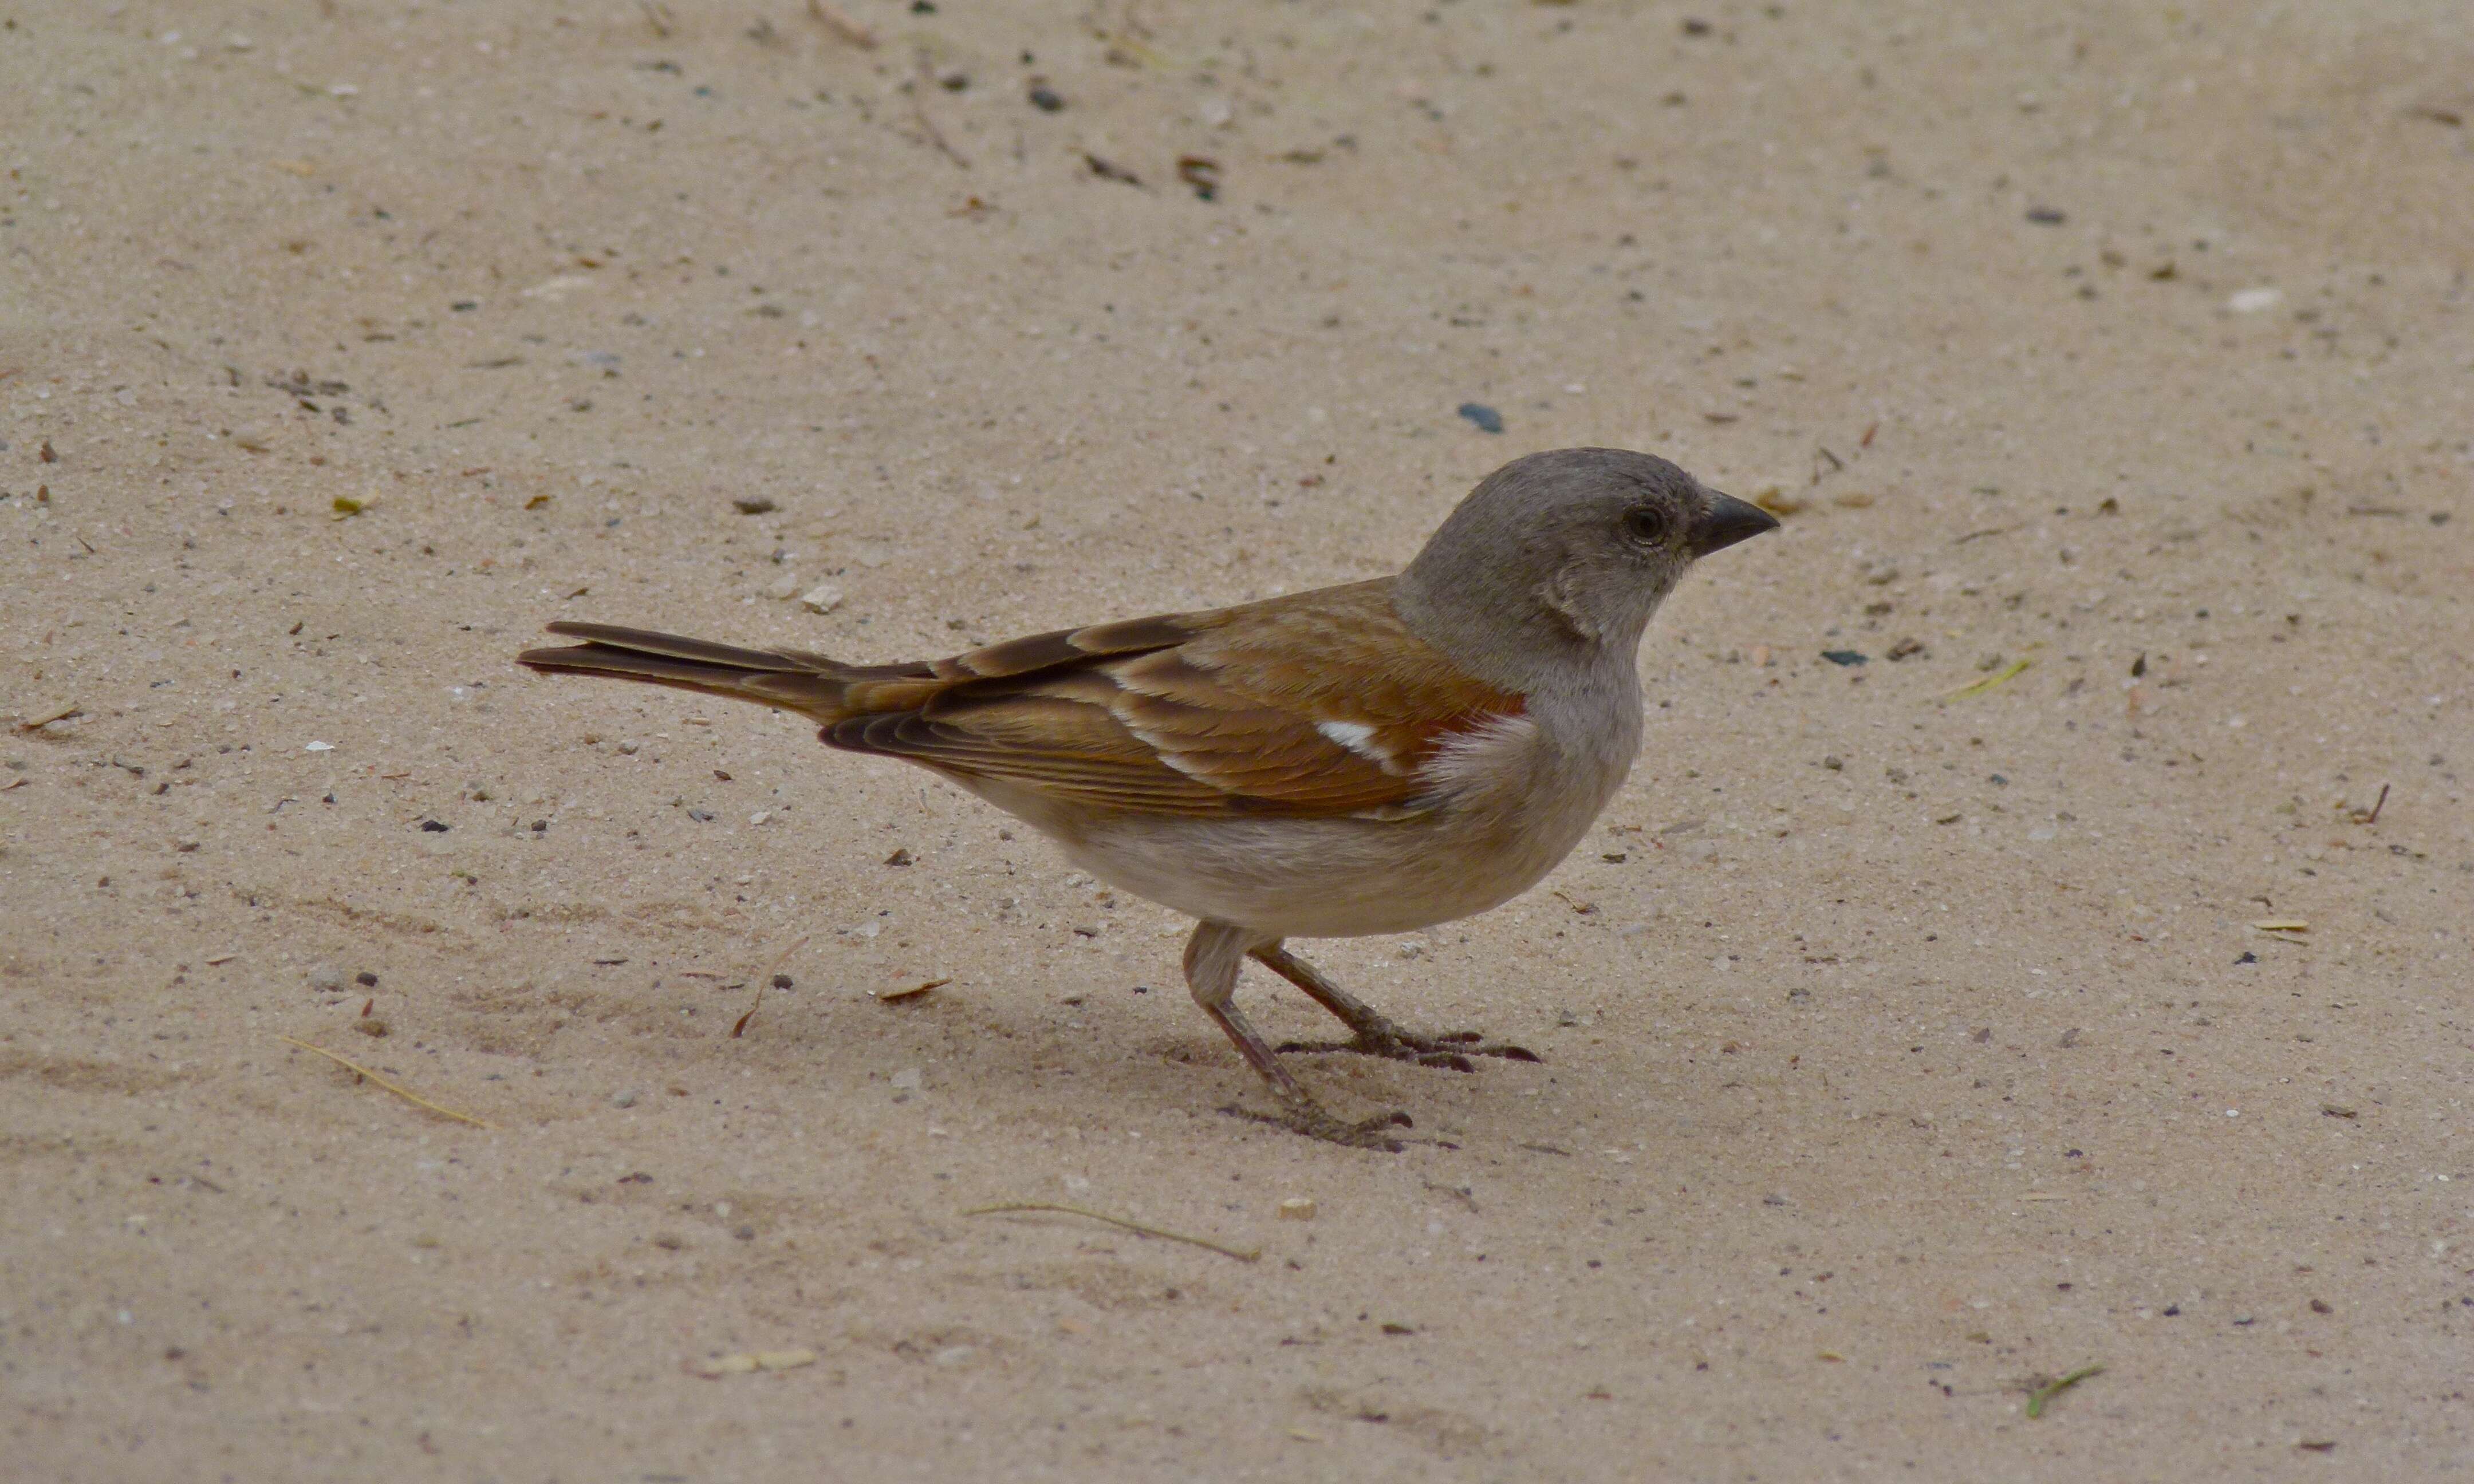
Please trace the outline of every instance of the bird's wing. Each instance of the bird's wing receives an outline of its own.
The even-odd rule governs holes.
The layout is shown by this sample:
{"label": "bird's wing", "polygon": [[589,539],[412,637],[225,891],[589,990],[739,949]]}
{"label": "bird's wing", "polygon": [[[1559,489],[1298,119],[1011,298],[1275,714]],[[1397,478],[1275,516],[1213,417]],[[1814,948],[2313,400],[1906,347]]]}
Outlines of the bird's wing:
{"label": "bird's wing", "polygon": [[849,710],[821,733],[835,747],[910,759],[945,772],[1004,782],[1083,805],[1198,817],[1312,816],[1406,817],[1432,806],[1424,766],[1452,739],[1523,711],[1522,698],[1478,682],[1410,632],[1395,612],[1384,579],[1217,610],[1155,617],[1037,635],[851,682],[842,699]]}

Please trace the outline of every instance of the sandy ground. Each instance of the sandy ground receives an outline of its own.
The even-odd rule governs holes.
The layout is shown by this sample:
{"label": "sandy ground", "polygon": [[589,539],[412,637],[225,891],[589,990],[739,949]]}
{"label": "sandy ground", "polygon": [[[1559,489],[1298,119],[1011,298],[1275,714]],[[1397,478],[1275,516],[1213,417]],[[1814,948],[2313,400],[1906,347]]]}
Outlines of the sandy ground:
{"label": "sandy ground", "polygon": [[[53,1479],[2439,1479],[2474,1468],[2474,823],[2462,774],[2474,765],[2474,44],[2462,5],[845,5],[878,43],[862,50],[793,3],[19,3],[0,16],[0,1425],[13,1476]],[[512,668],[546,620],[590,617],[897,659],[1072,622],[1230,601],[1392,570],[1476,477],[1517,452],[1585,442],[1645,447],[1794,513],[1694,575],[1648,638],[1649,747],[1599,832],[1542,889],[1441,932],[1318,945],[1324,967],[1402,1019],[1516,1037],[1547,1059],[1464,1075],[1318,1057],[1299,1069],[1341,1111],[1406,1107],[1435,1142],[1394,1157],[1320,1146],[1214,1111],[1258,1090],[1178,986],[1180,922],[1070,874],[1028,832],[924,775],[827,753],[788,717]],[[1067,1202],[1260,1251],[1250,1262],[1065,1216],[964,1215],[1002,1201]],[[331,1047],[489,1129],[431,1114],[282,1040]],[[1298,995],[1249,980],[1271,1035],[1322,1032]],[[813,1364],[707,1378],[718,1359],[803,1351]],[[2031,1418],[2039,1381],[2103,1366]]]}

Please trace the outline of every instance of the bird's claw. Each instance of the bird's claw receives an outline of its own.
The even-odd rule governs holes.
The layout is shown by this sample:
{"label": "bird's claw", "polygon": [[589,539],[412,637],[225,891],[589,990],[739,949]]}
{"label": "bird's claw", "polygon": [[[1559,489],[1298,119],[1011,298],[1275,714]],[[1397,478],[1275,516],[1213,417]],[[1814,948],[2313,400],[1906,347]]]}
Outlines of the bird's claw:
{"label": "bird's claw", "polygon": [[1470,1056],[1489,1056],[1513,1061],[1538,1063],[1540,1057],[1519,1045],[1489,1041],[1477,1032],[1451,1032],[1426,1036],[1390,1027],[1364,1032],[1345,1041],[1288,1041],[1275,1048],[1279,1053],[1352,1053],[1400,1061],[1422,1066],[1472,1072],[1475,1068]]}

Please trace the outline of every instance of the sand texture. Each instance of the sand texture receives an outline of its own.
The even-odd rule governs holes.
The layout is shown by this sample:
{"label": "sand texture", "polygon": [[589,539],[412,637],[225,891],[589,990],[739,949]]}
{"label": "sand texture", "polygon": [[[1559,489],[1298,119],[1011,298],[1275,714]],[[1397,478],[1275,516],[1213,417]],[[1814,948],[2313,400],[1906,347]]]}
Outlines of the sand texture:
{"label": "sand texture", "polygon": [[[2474,35],[2463,3],[1199,5],[756,0],[20,0],[0,23],[0,1474],[40,1480],[2439,1480],[2474,1465]],[[1299,945],[1341,982],[1412,1026],[1487,1029],[1545,1058],[1461,1073],[1324,1055],[1294,1063],[1337,1113],[1409,1110],[1424,1141],[1393,1156],[1323,1146],[1218,1112],[1264,1096],[1178,980],[1182,921],[1073,873],[1034,834],[923,772],[825,751],[798,719],[670,691],[530,676],[509,660],[561,617],[900,660],[1068,624],[1230,602],[1394,571],[1477,477],[1520,452],[1586,443],[1648,449],[1785,513],[1783,528],[1696,568],[1643,646],[1647,749],[1600,826],[1546,884],[1493,913],[1418,935]],[[1274,1039],[1326,1035],[1315,1007],[1254,969],[1244,1001]],[[1061,1213],[965,1214],[1020,1202],[1067,1204],[1260,1254],[1254,1261]],[[327,1048],[471,1123],[419,1106],[301,1045]]]}

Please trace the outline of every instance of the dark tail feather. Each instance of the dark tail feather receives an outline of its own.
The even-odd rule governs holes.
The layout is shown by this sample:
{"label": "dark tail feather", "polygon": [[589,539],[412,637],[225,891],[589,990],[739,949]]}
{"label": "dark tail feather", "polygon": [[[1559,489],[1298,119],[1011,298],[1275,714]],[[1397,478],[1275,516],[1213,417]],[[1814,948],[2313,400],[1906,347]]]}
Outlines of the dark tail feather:
{"label": "dark tail feather", "polygon": [[675,687],[797,711],[827,723],[840,718],[849,677],[824,657],[786,650],[752,650],[660,633],[608,625],[562,621],[548,625],[550,633],[587,640],[581,645],[529,650],[517,657],[519,662],[541,672],[603,675]]}

